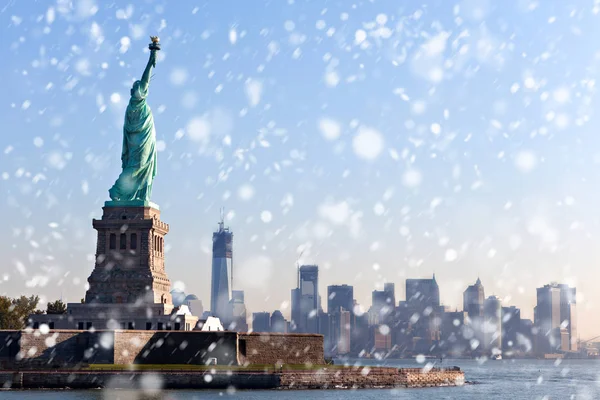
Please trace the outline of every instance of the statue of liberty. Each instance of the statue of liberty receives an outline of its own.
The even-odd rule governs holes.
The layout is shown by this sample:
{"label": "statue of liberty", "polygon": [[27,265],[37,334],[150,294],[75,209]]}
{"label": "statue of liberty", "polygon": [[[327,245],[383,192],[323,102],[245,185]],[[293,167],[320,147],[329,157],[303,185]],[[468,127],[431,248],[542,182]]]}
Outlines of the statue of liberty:
{"label": "statue of liberty", "polygon": [[150,202],[153,180],[157,171],[156,134],[152,112],[146,101],[152,68],[155,67],[157,52],[160,48],[158,37],[151,37],[152,42],[149,46],[150,52],[150,57],[141,79],[134,82],[131,92],[131,97],[126,112],[123,129],[122,166],[122,171],[109,193],[112,202]]}

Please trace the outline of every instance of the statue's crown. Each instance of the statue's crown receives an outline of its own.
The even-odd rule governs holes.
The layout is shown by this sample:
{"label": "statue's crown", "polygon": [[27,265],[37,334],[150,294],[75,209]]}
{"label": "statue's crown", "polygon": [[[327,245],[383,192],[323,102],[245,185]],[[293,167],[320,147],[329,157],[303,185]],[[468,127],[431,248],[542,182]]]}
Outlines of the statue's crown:
{"label": "statue's crown", "polygon": [[158,36],[150,36],[151,41],[154,43],[158,43],[160,40]]}

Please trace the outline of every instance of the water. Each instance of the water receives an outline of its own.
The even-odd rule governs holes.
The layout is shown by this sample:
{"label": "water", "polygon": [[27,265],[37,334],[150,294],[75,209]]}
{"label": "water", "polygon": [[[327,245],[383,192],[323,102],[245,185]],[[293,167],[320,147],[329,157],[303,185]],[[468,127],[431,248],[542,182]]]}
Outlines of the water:
{"label": "water", "polygon": [[[443,365],[447,366],[454,365],[460,366],[465,372],[467,381],[475,381],[475,384],[457,387],[412,389],[347,390],[291,391],[242,391],[232,392],[186,390],[180,391],[163,391],[159,397],[150,397],[134,392],[101,390],[79,391],[70,390],[54,391],[0,391],[0,400],[38,400],[98,400],[113,399],[128,400],[157,399],[172,400],[221,399],[227,397],[262,400],[325,399],[341,400],[352,399],[368,399],[379,400],[383,398],[410,399],[539,399],[547,400],[554,399],[600,399],[600,360],[564,360],[560,362],[541,360],[516,360],[488,361],[482,364],[474,360],[444,360]],[[387,366],[412,367],[417,365],[414,361],[408,360],[388,361]]]}

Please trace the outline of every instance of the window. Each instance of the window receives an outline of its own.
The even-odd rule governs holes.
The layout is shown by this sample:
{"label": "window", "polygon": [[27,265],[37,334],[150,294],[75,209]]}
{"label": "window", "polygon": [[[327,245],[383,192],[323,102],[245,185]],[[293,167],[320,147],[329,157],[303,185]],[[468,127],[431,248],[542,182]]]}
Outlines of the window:
{"label": "window", "polygon": [[181,324],[179,323],[175,323],[174,328],[174,330],[179,331],[181,328]]}
{"label": "window", "polygon": [[109,248],[112,250],[116,249],[116,234],[112,233],[110,234],[109,243]]}
{"label": "window", "polygon": [[161,238],[163,237],[159,238],[159,242],[160,252],[163,253],[163,238]]}
{"label": "window", "polygon": [[132,233],[130,236],[130,249],[134,250],[137,249],[137,235],[136,233]]}
{"label": "window", "polygon": [[34,322],[33,325],[33,329],[39,329],[39,322]]}
{"label": "window", "polygon": [[172,328],[171,323],[167,323],[166,326],[166,330],[168,331],[172,330]]}
{"label": "window", "polygon": [[78,330],[83,330],[84,328],[84,322],[78,322]]}
{"label": "window", "polygon": [[92,328],[92,322],[87,322],[86,325],[86,329],[89,330]]}
{"label": "window", "polygon": [[54,329],[54,322],[49,322],[49,324],[48,324],[50,329]]}
{"label": "window", "polygon": [[120,249],[122,250],[126,249],[126,233],[125,235],[124,233],[120,235]]}
{"label": "window", "polygon": [[163,330],[163,324],[162,322],[158,322],[158,325],[157,330]]}
{"label": "window", "polygon": [[124,330],[125,328],[126,330],[126,322],[121,322],[120,324],[120,328]]}
{"label": "window", "polygon": [[116,303],[120,304],[123,303],[123,300],[121,296],[117,296],[116,299]]}
{"label": "window", "polygon": [[152,322],[147,322],[146,325],[146,330],[152,330]]}
{"label": "window", "polygon": [[129,322],[128,325],[128,329],[130,330],[134,330],[135,328],[135,323],[133,322]]}

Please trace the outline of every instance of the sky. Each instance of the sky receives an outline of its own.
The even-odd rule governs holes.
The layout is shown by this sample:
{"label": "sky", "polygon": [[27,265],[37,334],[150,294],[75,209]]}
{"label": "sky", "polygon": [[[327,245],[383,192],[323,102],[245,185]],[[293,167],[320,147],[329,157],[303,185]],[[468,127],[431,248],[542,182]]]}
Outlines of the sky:
{"label": "sky", "polygon": [[600,334],[599,247],[600,161],[596,85],[600,71],[600,1],[533,0],[341,1],[275,0],[267,1],[47,1],[29,2],[5,0],[0,5],[0,33],[4,47],[0,68],[0,214],[5,229],[0,230],[0,295],[38,294],[45,300],[79,301],[85,294],[87,279],[93,268],[96,236],[90,220],[100,218],[109,190],[120,172],[123,117],[132,82],[140,78],[148,58],[149,35],[159,35],[162,45],[148,96],[157,129],[158,170],[151,199],[161,207],[161,219],[171,226],[166,239],[166,270],[171,281],[209,306],[211,239],[224,206],[227,224],[234,233],[234,288],[244,290],[248,312],[281,310],[287,316],[297,262],[319,264],[321,297],[325,300],[327,284],[354,284],[356,300],[368,309],[372,290],[394,281],[397,299],[404,299],[404,279],[436,276],[444,305],[462,309],[462,291],[480,276],[486,292],[522,309],[522,316],[532,319],[537,287],[556,281],[577,287],[579,333],[583,340]]}

